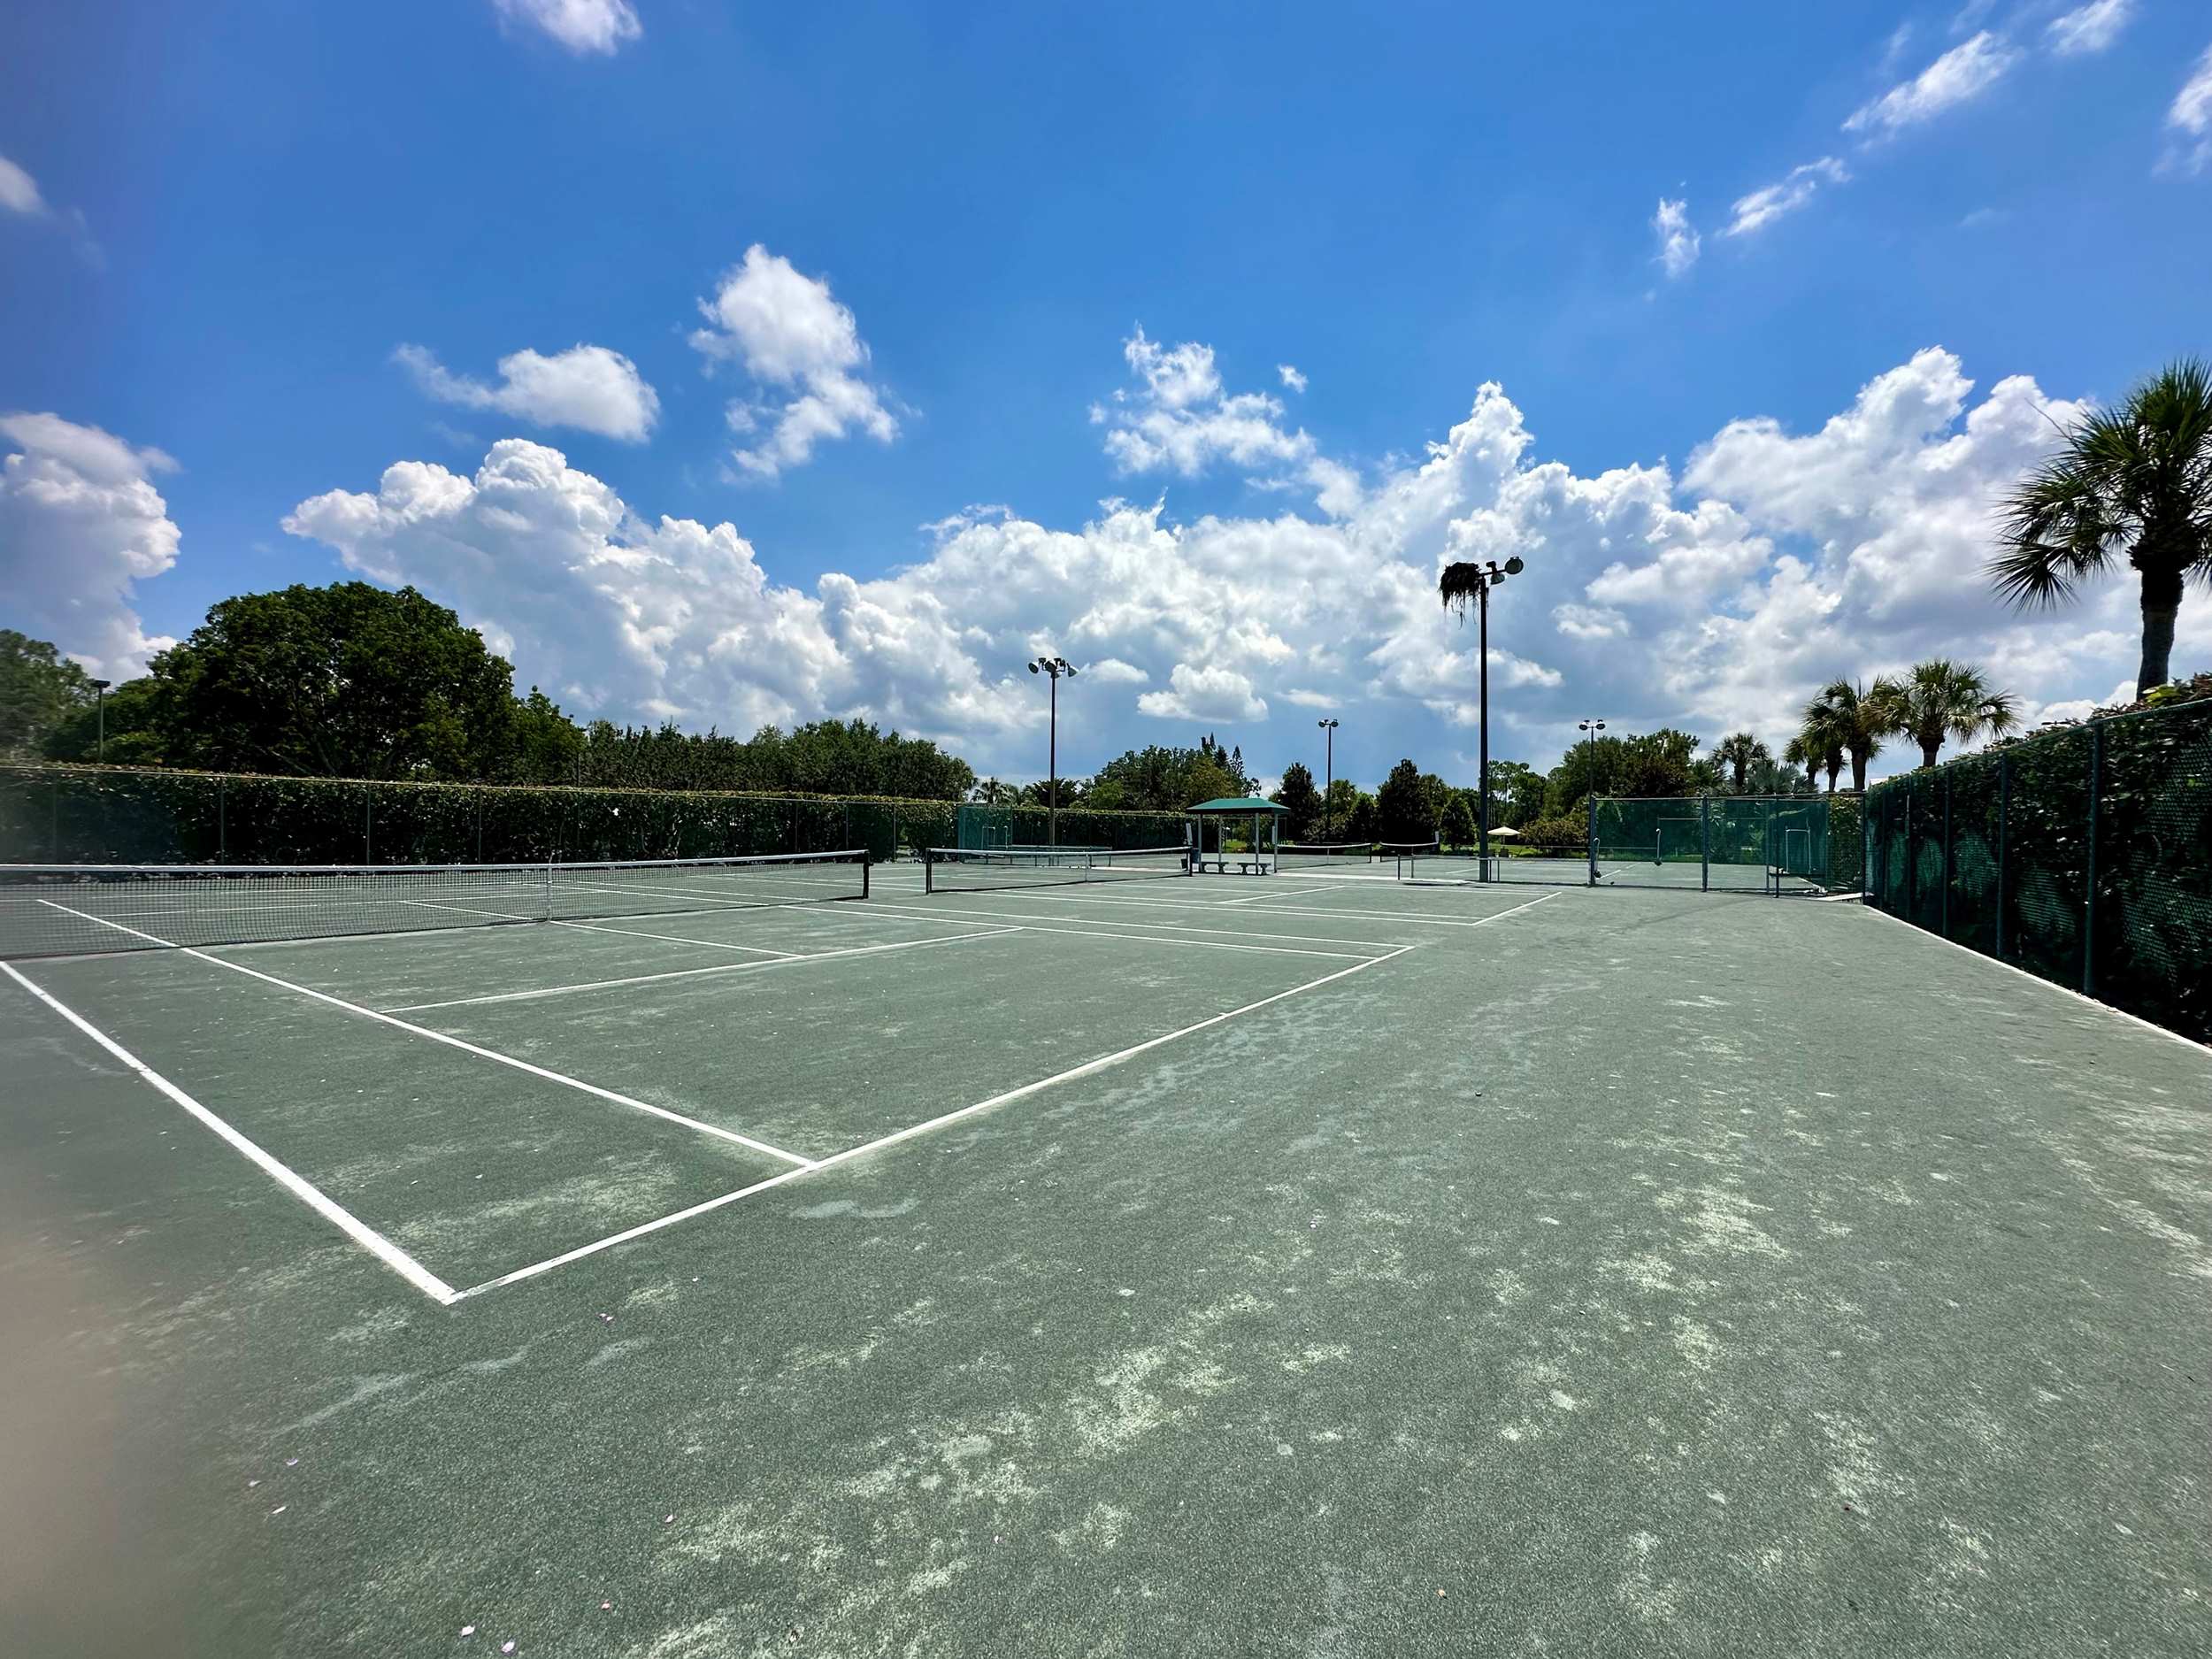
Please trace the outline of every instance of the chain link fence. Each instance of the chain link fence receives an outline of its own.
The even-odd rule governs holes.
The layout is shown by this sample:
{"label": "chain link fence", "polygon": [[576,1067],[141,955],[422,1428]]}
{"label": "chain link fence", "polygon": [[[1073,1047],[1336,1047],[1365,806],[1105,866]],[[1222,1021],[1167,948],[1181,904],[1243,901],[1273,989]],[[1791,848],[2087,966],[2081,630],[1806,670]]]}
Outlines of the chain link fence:
{"label": "chain link fence", "polygon": [[1904,920],[2202,1041],[2212,1041],[2212,700],[2096,720],[1885,782],[1868,793],[1867,902]]}

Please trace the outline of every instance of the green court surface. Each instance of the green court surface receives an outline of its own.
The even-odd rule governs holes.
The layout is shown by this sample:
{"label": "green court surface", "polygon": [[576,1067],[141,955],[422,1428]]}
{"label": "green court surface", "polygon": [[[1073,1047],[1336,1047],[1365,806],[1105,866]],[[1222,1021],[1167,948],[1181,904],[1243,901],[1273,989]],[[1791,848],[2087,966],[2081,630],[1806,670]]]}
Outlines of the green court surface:
{"label": "green court surface", "polygon": [[12,1655],[2202,1655],[2212,1643],[2212,1054],[1851,903],[1778,903],[1757,893],[1415,885],[1333,871],[925,896],[917,867],[886,865],[864,902],[24,962],[0,974],[0,1631]]}

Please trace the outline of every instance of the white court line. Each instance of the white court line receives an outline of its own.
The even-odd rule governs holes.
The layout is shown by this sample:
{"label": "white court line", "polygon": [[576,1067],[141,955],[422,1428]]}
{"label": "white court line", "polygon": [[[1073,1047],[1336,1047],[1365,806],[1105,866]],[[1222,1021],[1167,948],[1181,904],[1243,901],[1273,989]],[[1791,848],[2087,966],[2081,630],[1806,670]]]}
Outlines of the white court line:
{"label": "white court line", "polygon": [[[1223,902],[1212,908],[1227,908],[1256,902],[1273,895],[1264,892],[1260,894]],[[1330,886],[1309,889],[1300,896],[1309,897],[1322,893],[1339,890],[1350,884],[1343,882],[1338,882]]]}
{"label": "white court line", "polygon": [[[1479,927],[1499,918],[1530,907],[1524,903],[1471,921],[1345,907],[1302,908],[1271,903],[1243,912],[1251,916],[1308,916],[1336,919],[1374,919],[1397,924],[1464,928]],[[1068,902],[1116,903],[1185,910],[1194,907],[1174,902],[1110,898],[1069,893],[1034,891],[1027,897]],[[1543,895],[1547,899],[1574,889],[1557,887]]]}
{"label": "white court line", "polygon": [[224,958],[194,948],[176,946],[152,934],[46,900],[39,902],[134,936],[378,1022],[594,1096],[766,1154],[802,1167],[810,1167],[812,1160],[752,1138],[466,1041]]}
{"label": "white court line", "polygon": [[744,945],[728,941],[701,940],[609,926],[604,923],[556,920],[554,926],[668,942],[677,942],[787,960],[804,960],[807,954]]}
{"label": "white court line", "polygon": [[7,963],[0,962],[0,969],[160,1093],[189,1113],[311,1208],[426,1295],[442,1304],[453,1303],[460,1294],[293,1171]]}
{"label": "white court line", "polygon": [[649,983],[747,972],[759,972],[807,963],[930,947],[953,945],[1020,933],[1023,929],[1000,926],[983,932],[830,950],[794,956],[786,961],[735,963],[694,969],[665,971],[613,979],[395,1007],[381,1010],[388,1014],[531,1000]]}
{"label": "white court line", "polygon": [[806,1169],[789,1171],[474,1286],[457,1293],[462,1300],[517,1283],[733,1203],[763,1191],[932,1132],[950,1124],[1118,1065],[1148,1051],[1232,1019],[1363,972],[1419,947],[1402,946],[1386,955],[1362,960],[1353,965],[1135,1045],[1114,1052],[818,1160]]}
{"label": "white court line", "polygon": [[[1146,934],[1098,933],[1094,927],[1062,927],[1042,925],[1044,918],[1011,918],[1007,912],[970,911],[969,915],[1015,921],[1020,931],[1060,933],[1074,936],[1182,947],[1348,959],[1361,957],[1362,952],[1345,950],[1320,950],[1288,946],[1229,943],[1223,941],[1166,938]],[[883,906],[885,914],[937,919],[928,911],[903,912]],[[1144,924],[1117,924],[1120,926],[1141,926]]]}
{"label": "white court line", "polygon": [[2188,1047],[2201,1054],[2212,1054],[2212,1047],[2116,1007],[2057,983],[1906,920],[1872,904],[1865,904],[1863,910],[1911,929],[1916,934],[1956,949],[1979,960],[2002,969],[2046,989],[2069,996],[2088,1007],[2130,1022],[2145,1030]]}
{"label": "white court line", "polygon": [[[930,900],[872,902],[871,909],[881,912],[888,920],[927,919],[942,924],[983,927],[999,923],[1079,921],[1089,927],[1141,928],[1217,934],[1235,940],[1282,940],[1298,943],[1359,947],[1379,950],[1394,949],[1404,941],[1373,941],[1286,933],[1246,928],[1219,928],[1179,922],[1124,919],[1108,917],[1036,916],[1024,913],[972,910],[958,913],[927,907]],[[996,920],[972,920],[968,918],[991,918]]]}

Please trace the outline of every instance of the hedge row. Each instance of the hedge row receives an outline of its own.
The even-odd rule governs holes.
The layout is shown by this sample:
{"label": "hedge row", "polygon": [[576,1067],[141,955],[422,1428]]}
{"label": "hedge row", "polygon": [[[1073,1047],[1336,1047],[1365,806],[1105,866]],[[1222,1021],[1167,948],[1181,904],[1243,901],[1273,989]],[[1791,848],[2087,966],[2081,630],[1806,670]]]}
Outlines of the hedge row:
{"label": "hedge row", "polygon": [[[303,779],[149,769],[63,765],[0,765],[0,863],[234,864],[241,864],[533,863],[550,859],[703,857],[864,849],[877,860],[958,842],[958,803],[879,798]],[[1061,841],[1126,847],[1179,843],[1184,822],[1179,814],[1061,811]],[[1041,810],[1016,809],[1012,814],[1015,840],[1044,841],[1048,816]]]}

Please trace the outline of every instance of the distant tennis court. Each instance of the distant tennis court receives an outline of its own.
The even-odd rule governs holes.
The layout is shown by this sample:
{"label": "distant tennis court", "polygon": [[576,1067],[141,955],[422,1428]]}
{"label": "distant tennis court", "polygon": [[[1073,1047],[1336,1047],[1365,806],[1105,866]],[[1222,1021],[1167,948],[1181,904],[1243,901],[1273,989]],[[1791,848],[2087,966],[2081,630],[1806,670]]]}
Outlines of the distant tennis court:
{"label": "distant tennis court", "polygon": [[2212,1596],[2204,1428],[2212,1396],[2212,1053],[1863,908],[1660,887],[1437,885],[1322,849],[1263,879],[1179,875],[1173,849],[876,864],[842,856],[634,865],[18,878],[0,895],[1,1259],[12,1288],[6,1359],[18,1557],[99,1563],[84,1596],[165,1613],[191,1651],[617,1655],[1372,1653],[2200,1653]]}

